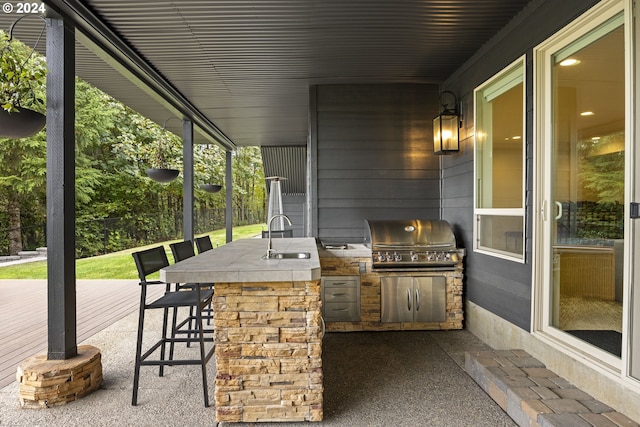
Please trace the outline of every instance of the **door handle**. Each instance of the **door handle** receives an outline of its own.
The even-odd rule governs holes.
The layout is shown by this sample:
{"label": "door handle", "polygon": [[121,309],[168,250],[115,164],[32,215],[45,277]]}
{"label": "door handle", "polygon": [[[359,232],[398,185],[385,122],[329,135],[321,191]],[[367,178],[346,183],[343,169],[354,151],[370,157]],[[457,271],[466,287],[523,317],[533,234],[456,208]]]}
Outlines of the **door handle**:
{"label": "door handle", "polygon": [[407,310],[410,311],[412,310],[411,297],[411,290],[409,289],[407,289]]}
{"label": "door handle", "polygon": [[563,210],[561,202],[555,201],[555,203],[558,208],[558,213],[555,217],[556,220],[560,219],[563,215]]}
{"label": "door handle", "polygon": [[420,309],[420,296],[419,289],[416,289],[415,292],[415,303],[416,311],[419,311]]}

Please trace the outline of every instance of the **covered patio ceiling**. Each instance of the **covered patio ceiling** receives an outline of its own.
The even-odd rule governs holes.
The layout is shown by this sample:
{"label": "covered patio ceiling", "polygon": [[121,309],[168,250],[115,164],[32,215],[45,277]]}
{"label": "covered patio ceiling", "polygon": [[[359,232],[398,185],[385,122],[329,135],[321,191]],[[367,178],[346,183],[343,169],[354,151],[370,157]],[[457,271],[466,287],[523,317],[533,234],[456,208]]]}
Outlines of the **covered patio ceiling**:
{"label": "covered patio ceiling", "polygon": [[[532,0],[192,0],[169,1],[155,0],[46,0],[46,7],[69,17],[77,26],[76,72],[82,78],[118,99],[138,112],[160,124],[172,116],[185,117],[195,121],[195,143],[218,143],[227,149],[243,146],[285,146],[306,144],[308,132],[309,86],[319,84],[442,83]],[[36,19],[23,19],[15,29],[14,37],[33,44],[43,23]],[[0,13],[0,25],[6,32],[17,13]],[[181,128],[177,119],[167,122],[167,129],[180,134]],[[39,48],[43,53],[45,44],[41,42]]]}

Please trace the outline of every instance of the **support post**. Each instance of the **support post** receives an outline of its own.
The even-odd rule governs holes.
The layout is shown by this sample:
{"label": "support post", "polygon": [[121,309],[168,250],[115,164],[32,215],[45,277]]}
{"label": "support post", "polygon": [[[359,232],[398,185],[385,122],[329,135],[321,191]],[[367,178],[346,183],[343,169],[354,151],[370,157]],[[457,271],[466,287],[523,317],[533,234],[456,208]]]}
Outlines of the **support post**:
{"label": "support post", "polygon": [[226,227],[226,242],[228,243],[233,240],[232,233],[232,228],[233,198],[233,191],[232,164],[232,151],[226,151],[226,170],[225,177],[226,199],[225,219]]}
{"label": "support post", "polygon": [[47,184],[46,188],[47,226],[48,312],[48,348],[47,359],[64,360],[77,356],[76,318],[75,229],[75,140],[74,131],[75,109],[75,40],[74,27],[62,19],[56,18],[47,18],[47,44],[46,51],[48,71],[46,84],[47,104],[46,112],[47,130]]}
{"label": "support post", "polygon": [[183,124],[183,213],[183,241],[194,241],[194,145],[193,122],[184,119]]}

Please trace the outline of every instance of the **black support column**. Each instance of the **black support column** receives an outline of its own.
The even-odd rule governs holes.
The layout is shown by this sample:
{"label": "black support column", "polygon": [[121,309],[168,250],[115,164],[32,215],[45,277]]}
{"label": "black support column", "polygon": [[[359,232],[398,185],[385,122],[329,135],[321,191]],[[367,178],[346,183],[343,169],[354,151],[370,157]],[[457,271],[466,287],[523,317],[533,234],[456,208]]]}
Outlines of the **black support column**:
{"label": "black support column", "polygon": [[183,124],[183,213],[183,240],[186,241],[194,239],[194,150],[194,145],[193,122],[184,119]]}
{"label": "black support column", "polygon": [[226,199],[225,221],[226,225],[226,242],[228,243],[232,241],[232,221],[233,205],[232,164],[232,151],[226,151],[226,170],[225,177]]}
{"label": "black support column", "polygon": [[75,91],[75,45],[74,28],[63,20],[47,18],[47,42],[46,53],[48,70],[46,86],[47,102],[46,116],[47,130],[47,240],[48,295],[48,359],[57,360],[67,359],[77,355],[76,329],[75,246],[75,145],[74,131],[75,109],[74,103]]}

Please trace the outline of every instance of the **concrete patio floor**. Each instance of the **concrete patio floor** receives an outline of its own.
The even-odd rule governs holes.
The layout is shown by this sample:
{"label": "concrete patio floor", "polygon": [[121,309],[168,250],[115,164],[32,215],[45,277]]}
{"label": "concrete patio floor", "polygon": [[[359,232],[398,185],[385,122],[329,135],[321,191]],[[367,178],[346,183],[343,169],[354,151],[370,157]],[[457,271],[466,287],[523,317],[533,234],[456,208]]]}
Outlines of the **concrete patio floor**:
{"label": "concrete patio floor", "polygon": [[[464,371],[464,352],[489,348],[468,331],[415,331],[409,332],[330,333],[323,340],[324,393],[324,419],[316,426],[512,426],[516,425],[499,407]],[[213,407],[204,408],[199,369],[193,366],[169,367],[164,377],[158,377],[156,368],[146,367],[142,368],[138,407],[131,406],[137,313],[134,307],[129,314],[79,343],[92,345],[101,349],[104,381],[99,390],[78,401],[48,409],[21,409],[18,398],[18,386],[15,381],[0,390],[0,426],[201,426],[250,425],[241,423],[215,423]],[[160,313],[151,313],[146,322],[147,339],[152,340],[160,329]],[[208,366],[210,397],[212,401],[216,365],[212,360]],[[309,423],[286,423],[281,425],[296,427],[313,425]],[[277,423],[255,423],[250,426],[269,426]],[[197,351],[181,346],[180,352]]]}

